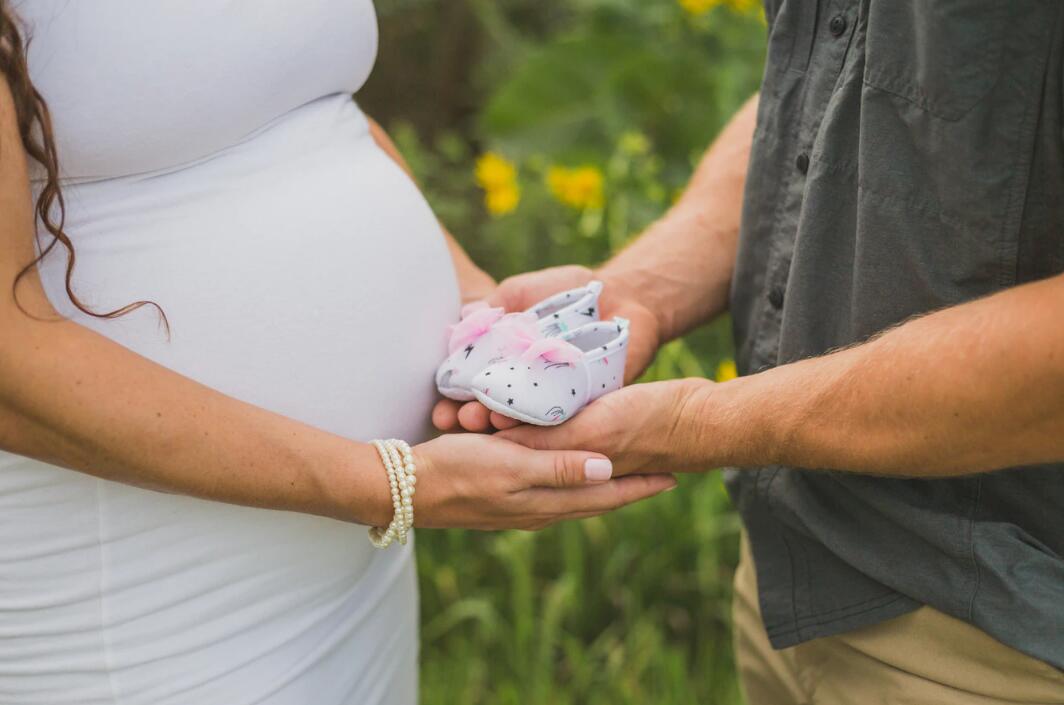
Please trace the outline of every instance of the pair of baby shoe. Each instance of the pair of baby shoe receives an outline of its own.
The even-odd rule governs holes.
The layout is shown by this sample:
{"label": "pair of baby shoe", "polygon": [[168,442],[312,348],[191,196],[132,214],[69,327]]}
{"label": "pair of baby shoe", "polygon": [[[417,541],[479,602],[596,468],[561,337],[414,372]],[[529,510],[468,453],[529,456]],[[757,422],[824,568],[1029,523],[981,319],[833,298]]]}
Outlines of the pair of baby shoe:
{"label": "pair of baby shoe", "polygon": [[478,400],[491,410],[526,423],[549,426],[562,423],[592,401],[622,386],[629,334],[627,320],[618,317],[610,321],[600,321],[598,300],[603,284],[594,280],[584,287],[554,295],[523,312],[507,314],[502,308],[492,308],[482,303],[463,307],[461,322],[450,328],[449,355],[437,370],[436,383],[441,395],[460,401]]}

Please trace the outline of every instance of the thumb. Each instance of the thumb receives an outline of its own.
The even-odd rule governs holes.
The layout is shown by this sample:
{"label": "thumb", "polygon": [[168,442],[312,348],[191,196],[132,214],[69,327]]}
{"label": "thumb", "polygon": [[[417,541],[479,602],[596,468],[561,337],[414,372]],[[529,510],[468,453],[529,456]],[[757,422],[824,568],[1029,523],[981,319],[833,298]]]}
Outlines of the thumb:
{"label": "thumb", "polygon": [[490,306],[503,308],[509,312],[521,311],[529,307],[535,301],[526,303],[525,299],[527,298],[525,288],[520,279],[510,278],[502,282],[486,299]]}
{"label": "thumb", "polygon": [[534,459],[531,465],[531,484],[541,487],[558,488],[572,488],[605,482],[611,478],[613,471],[612,462],[603,455],[580,451],[534,451],[533,455]]}
{"label": "thumb", "polygon": [[549,295],[584,285],[594,277],[592,271],[586,267],[575,265],[563,265],[533,272],[529,272],[513,276],[502,281],[488,299],[489,303],[494,306],[502,306],[509,311],[519,311],[530,307]]}

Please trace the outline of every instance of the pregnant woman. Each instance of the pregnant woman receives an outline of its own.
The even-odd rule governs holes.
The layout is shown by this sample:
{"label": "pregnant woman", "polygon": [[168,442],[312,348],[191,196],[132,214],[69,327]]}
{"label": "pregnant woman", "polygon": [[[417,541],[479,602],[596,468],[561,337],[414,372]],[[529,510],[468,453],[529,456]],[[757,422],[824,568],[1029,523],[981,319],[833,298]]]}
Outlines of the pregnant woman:
{"label": "pregnant woman", "polygon": [[[478,295],[491,283],[445,235],[383,135],[350,98],[369,74],[377,44],[371,0],[158,0],[26,0],[0,3],[0,438],[0,700],[5,705],[60,703],[242,705],[412,705],[416,702],[417,600],[411,545],[374,549],[365,526],[386,526],[394,517],[388,478],[371,438],[424,441],[445,327],[457,317],[461,294]],[[417,526],[534,529],[560,519],[596,514],[671,487],[670,478],[600,480],[608,461],[585,452],[534,452],[492,437],[453,435],[415,445]],[[27,58],[20,29],[33,36]]]}

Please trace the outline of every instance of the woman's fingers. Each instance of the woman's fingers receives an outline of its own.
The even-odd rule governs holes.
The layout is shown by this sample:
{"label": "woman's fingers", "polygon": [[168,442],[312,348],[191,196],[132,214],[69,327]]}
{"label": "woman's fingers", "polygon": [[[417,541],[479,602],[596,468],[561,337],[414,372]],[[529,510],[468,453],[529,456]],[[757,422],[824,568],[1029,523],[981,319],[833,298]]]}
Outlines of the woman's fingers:
{"label": "woman's fingers", "polygon": [[462,405],[457,414],[461,428],[470,432],[482,433],[491,430],[490,417],[490,413],[488,409],[478,402],[469,402]]}
{"label": "woman's fingers", "polygon": [[534,450],[496,436],[468,433],[444,435],[419,445],[414,449],[419,471],[418,506],[421,526],[498,529],[505,528],[540,528],[556,521],[599,514],[654,495],[675,486],[675,480],[669,475],[614,477],[612,462],[601,453],[569,450]]}
{"label": "woman's fingers", "polygon": [[558,489],[583,487],[589,484],[601,483],[610,479],[612,475],[612,462],[600,454],[577,451],[527,451],[523,454],[528,459],[516,466],[523,482],[529,487],[559,488]]}
{"label": "woman's fingers", "polygon": [[482,433],[494,430],[504,430],[520,425],[520,422],[489,410],[477,401],[465,403],[457,413],[457,417],[461,427],[465,431]]}
{"label": "woman's fingers", "polygon": [[510,418],[496,412],[491,412],[490,417],[491,425],[498,430],[506,430],[517,426],[522,425],[520,421]]}
{"label": "woman's fingers", "polygon": [[459,429],[459,422],[458,418],[459,404],[449,399],[444,399],[437,402],[432,412],[432,424],[439,430],[443,432],[449,432]]}
{"label": "woman's fingers", "polygon": [[482,433],[497,429],[507,429],[521,424],[516,421],[491,411],[478,402],[458,402],[448,399],[442,399],[436,403],[432,413],[432,423],[439,431],[446,432],[465,431]]}

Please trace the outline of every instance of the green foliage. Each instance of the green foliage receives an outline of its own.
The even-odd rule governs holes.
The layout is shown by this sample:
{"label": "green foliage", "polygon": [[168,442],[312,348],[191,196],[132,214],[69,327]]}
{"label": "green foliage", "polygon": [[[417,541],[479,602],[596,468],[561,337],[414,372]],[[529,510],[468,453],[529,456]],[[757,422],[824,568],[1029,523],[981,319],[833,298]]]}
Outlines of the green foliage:
{"label": "green foliage", "polygon": [[[478,57],[473,70],[475,115],[431,131],[397,120],[388,126],[440,217],[480,264],[497,277],[559,263],[598,263],[665,212],[684,185],[701,153],[734,110],[756,90],[761,70],[764,30],[759,16],[739,15],[720,6],[701,16],[689,16],[675,0],[466,0],[464,10],[474,21]],[[716,473],[683,478],[678,490],[607,516],[538,533],[421,532],[417,538],[422,597],[422,702],[426,705],[478,704],[551,705],[739,703],[730,647],[730,582],[737,558],[738,522]],[[728,322],[720,321],[664,348],[645,379],[713,375],[718,363],[731,356]],[[515,163],[520,202],[510,214],[490,215],[473,173],[477,157],[490,150]],[[602,207],[565,205],[546,184],[552,168],[588,166],[602,177]],[[401,22],[412,12],[440,14],[451,0],[398,0],[381,8],[382,23]]]}
{"label": "green foliage", "polygon": [[422,593],[423,635],[422,702],[428,705],[460,703],[494,703],[520,705],[609,705],[655,703],[738,703],[729,642],[730,583],[735,562],[738,525],[717,475],[685,478],[677,490],[609,516],[552,528],[539,534],[520,533],[423,532],[418,535]]}

